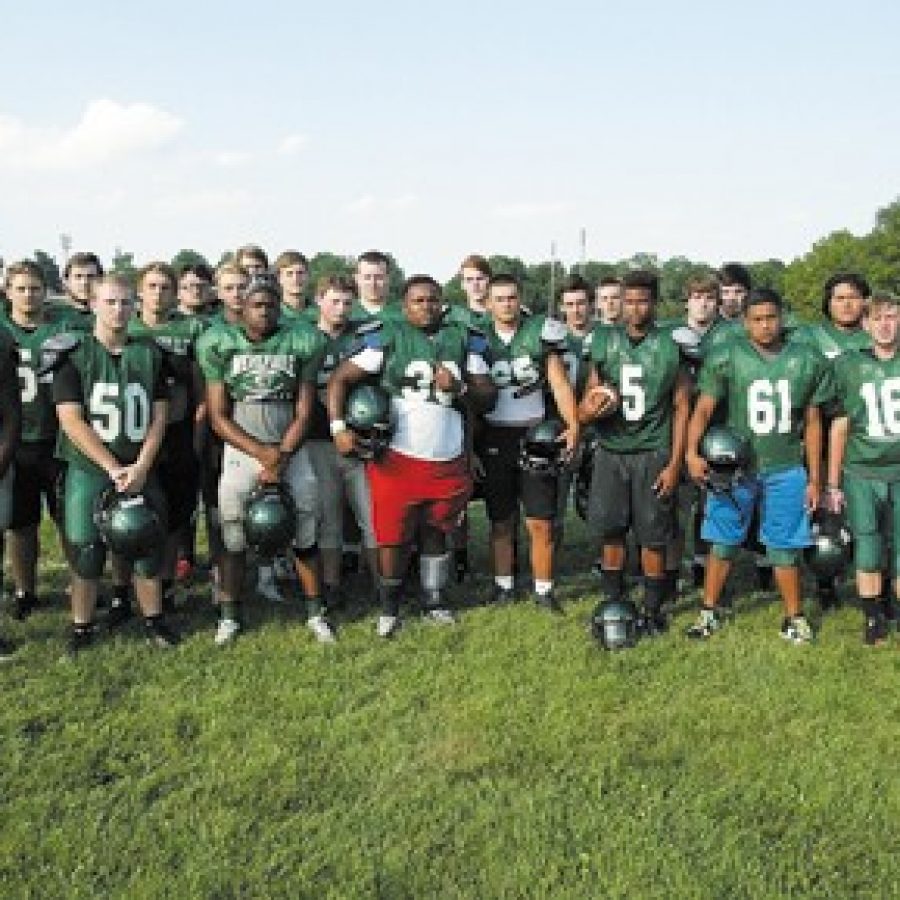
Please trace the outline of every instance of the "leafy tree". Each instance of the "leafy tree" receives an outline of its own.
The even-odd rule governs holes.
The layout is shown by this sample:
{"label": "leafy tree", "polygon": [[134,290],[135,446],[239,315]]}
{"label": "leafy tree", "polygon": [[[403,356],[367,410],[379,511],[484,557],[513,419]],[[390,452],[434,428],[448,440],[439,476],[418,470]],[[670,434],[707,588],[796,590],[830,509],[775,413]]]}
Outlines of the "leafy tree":
{"label": "leafy tree", "polygon": [[128,278],[132,285],[136,285],[137,268],[134,262],[134,254],[129,252],[124,252],[117,248],[113,257],[110,269],[112,273],[123,275]]}
{"label": "leafy tree", "polygon": [[171,265],[177,272],[186,267],[196,265],[209,265],[208,260],[200,253],[191,249],[182,249],[171,259]]}
{"label": "leafy tree", "polygon": [[48,291],[53,292],[62,292],[63,288],[60,270],[55,258],[37,248],[34,252],[34,261],[42,271],[47,287]]}

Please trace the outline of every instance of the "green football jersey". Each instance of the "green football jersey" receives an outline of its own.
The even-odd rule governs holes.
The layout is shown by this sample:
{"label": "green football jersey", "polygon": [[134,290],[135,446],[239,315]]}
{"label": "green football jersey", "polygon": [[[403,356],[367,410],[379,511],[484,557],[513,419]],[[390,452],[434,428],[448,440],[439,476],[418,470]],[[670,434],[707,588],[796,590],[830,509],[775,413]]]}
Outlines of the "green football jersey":
{"label": "green football jersey", "polygon": [[848,351],[868,349],[871,345],[871,339],[867,331],[862,328],[854,329],[849,331],[837,328],[829,319],[818,323],[799,326],[791,333],[790,342],[800,344],[813,348],[827,359],[833,359]]}
{"label": "green football jersey", "polygon": [[487,312],[477,312],[466,306],[459,304],[446,304],[443,309],[443,321],[448,324],[453,324],[482,331],[486,330],[491,319]]}
{"label": "green football jersey", "polygon": [[128,327],[128,334],[154,340],[169,356],[169,387],[170,391],[168,419],[169,424],[179,423],[192,414],[191,401],[196,403],[199,398],[192,398],[193,386],[193,365],[196,358],[196,347],[198,339],[204,332],[204,322],[197,317],[173,311],[158,325],[150,326],[138,317],[130,319]]}
{"label": "green football jersey", "polygon": [[849,429],[843,467],[853,474],[863,477],[900,481],[900,353],[888,360],[879,360],[871,350],[852,350],[842,354],[834,363],[834,376],[837,411],[848,418]]}
{"label": "green football jersey", "polygon": [[53,374],[38,375],[41,362],[41,348],[46,340],[58,334],[77,332],[79,323],[55,306],[45,308],[44,320],[34,328],[27,328],[16,324],[10,319],[4,320],[3,325],[12,338],[18,351],[18,373],[22,406],[22,443],[50,442],[56,438],[58,426],[51,388]]}
{"label": "green football jersey", "polygon": [[[52,390],[55,403],[78,402],[82,405],[85,419],[112,454],[123,464],[133,463],[137,458],[151,423],[154,398],[164,398],[166,394],[163,354],[155,342],[142,338],[129,337],[120,352],[112,353],[92,334],[85,334],[77,347],[70,351],[55,376]],[[72,464],[94,470],[100,469],[70,442],[60,429],[56,455]],[[73,392],[68,391],[70,386],[78,388]]]}
{"label": "green football jersey", "polygon": [[753,454],[752,467],[761,472],[780,470],[802,464],[804,460],[803,433],[806,407],[823,406],[831,402],[833,395],[833,384],[826,359],[809,347],[789,342],[773,353],[763,353],[745,338],[729,342],[713,351],[705,360],[698,381],[699,392],[728,405],[725,423],[749,438]]}
{"label": "green football jersey", "polygon": [[585,358],[584,352],[585,344],[590,341],[591,334],[580,336],[568,329],[564,342],[564,349],[561,356],[569,381],[578,399],[582,396],[590,369],[589,360]]}
{"label": "green football jersey", "polygon": [[461,381],[467,373],[487,374],[487,362],[483,359],[485,337],[457,325],[444,325],[429,333],[410,324],[405,318],[390,320],[375,320],[360,327],[357,332],[357,341],[348,358],[377,378],[391,397],[395,427],[391,442],[391,449],[418,459],[447,460],[457,458],[463,450],[463,416],[452,395],[435,388],[434,375],[438,364],[449,370]]}
{"label": "green football jersey", "polygon": [[538,315],[520,319],[518,329],[510,336],[498,331],[492,321],[484,331],[487,342],[487,350],[491,377],[498,389],[497,401],[493,409],[485,415],[486,421],[497,426],[516,427],[527,426],[543,420],[546,414],[544,393],[548,357],[552,352],[562,357],[566,350],[566,337],[569,331],[562,323],[545,315]]}
{"label": "green football jersey", "polygon": [[268,443],[277,443],[293,420],[299,388],[302,383],[314,384],[325,353],[325,338],[317,329],[300,324],[289,327],[278,325],[269,336],[258,342],[251,341],[242,327],[224,325],[211,336],[208,330],[198,342],[199,365],[207,383],[223,383],[233,403],[232,413],[235,422],[257,440]]}
{"label": "green football jersey", "polygon": [[619,326],[595,332],[591,340],[590,359],[601,381],[614,385],[620,396],[619,408],[610,416],[596,423],[600,444],[607,450],[617,453],[631,453],[670,448],[672,438],[673,396],[682,366],[680,352],[669,332],[654,325],[639,341],[630,338],[624,327]]}
{"label": "green football jersey", "polygon": [[376,319],[386,321],[406,320],[401,303],[387,300],[379,310],[371,311],[364,306],[359,298],[355,298],[351,309],[350,320],[359,326]]}
{"label": "green football jersey", "polygon": [[280,309],[279,324],[292,325],[298,321],[315,326],[319,318],[319,308],[314,301],[301,309],[297,309],[284,303],[281,304]]}

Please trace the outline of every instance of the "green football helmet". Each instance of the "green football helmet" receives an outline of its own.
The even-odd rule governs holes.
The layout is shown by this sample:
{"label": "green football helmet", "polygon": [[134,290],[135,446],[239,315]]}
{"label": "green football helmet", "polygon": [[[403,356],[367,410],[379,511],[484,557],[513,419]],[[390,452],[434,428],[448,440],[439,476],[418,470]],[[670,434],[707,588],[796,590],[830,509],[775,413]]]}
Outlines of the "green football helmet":
{"label": "green football helmet", "polygon": [[112,552],[131,561],[145,558],[159,546],[165,537],[161,518],[143,493],[120,493],[110,484],[96,499],[94,509],[94,522],[103,541]]}
{"label": "green football helmet", "polygon": [[299,514],[298,508],[287,486],[280,484],[259,484],[250,494],[245,504],[243,521],[245,538],[248,546],[258,557],[271,558],[286,550],[291,544],[296,533]]}
{"label": "green football helmet", "polygon": [[558,475],[564,467],[565,445],[559,440],[565,428],[560,420],[551,417],[530,427],[522,438],[519,457],[519,462],[523,470],[539,474]]}
{"label": "green football helmet", "polygon": [[806,562],[818,579],[833,579],[842,573],[850,564],[853,554],[853,544],[852,535],[841,516],[827,513],[819,515],[812,523],[813,544],[805,551]]}
{"label": "green football helmet", "polygon": [[345,403],[344,420],[349,428],[354,432],[356,439],[357,455],[363,459],[375,459],[388,448],[393,432],[392,410],[390,396],[385,389],[378,385],[362,383],[356,386],[348,393]]}
{"label": "green football helmet", "polygon": [[595,612],[592,621],[592,633],[605,650],[616,650],[634,647],[638,640],[640,617],[635,604],[628,600],[609,600],[601,603]]}
{"label": "green football helmet", "polygon": [[710,488],[714,491],[727,491],[745,475],[750,462],[751,452],[749,440],[730,426],[724,425],[713,425],[705,432],[700,445],[700,455],[708,462],[710,471],[708,481]]}

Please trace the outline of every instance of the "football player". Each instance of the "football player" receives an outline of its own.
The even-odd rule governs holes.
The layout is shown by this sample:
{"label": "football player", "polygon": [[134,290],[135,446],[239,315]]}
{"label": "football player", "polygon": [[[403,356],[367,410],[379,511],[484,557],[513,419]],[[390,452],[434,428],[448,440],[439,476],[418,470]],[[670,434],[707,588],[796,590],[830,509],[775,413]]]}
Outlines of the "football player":
{"label": "football player", "polygon": [[[67,463],[63,499],[64,531],[72,574],[71,602],[73,623],[68,651],[74,655],[92,643],[98,580],[103,572],[106,552],[94,515],[99,496],[111,485],[120,493],[144,494],[164,519],[164,504],[152,472],[164,435],[168,405],[167,372],[162,353],[155,342],[129,336],[127,329],[134,305],[130,284],[122,276],[106,275],[92,283],[93,332],[82,337],[76,346],[58,357],[51,388],[62,435],[58,446],[61,457]],[[134,562],[134,589],[144,617],[147,639],[157,647],[171,647],[179,640],[165,623],[161,609],[160,547],[151,545],[144,556]]]}
{"label": "football player", "polygon": [[598,283],[595,294],[595,317],[598,324],[606,326],[612,326],[620,323],[622,314],[623,290],[623,280],[614,276],[604,276]]}
{"label": "football player", "polygon": [[[581,275],[573,274],[561,285],[557,293],[557,307],[560,318],[567,328],[562,359],[568,379],[577,400],[582,396],[586,382],[589,367],[584,358],[584,348],[591,332],[591,286]],[[574,460],[560,473],[559,480],[556,515],[554,522],[555,545],[557,552],[562,545],[564,536],[564,522],[576,464]],[[582,444],[585,437],[582,433]]]}
{"label": "football player", "polygon": [[234,263],[239,267],[245,270],[251,278],[257,276],[264,275],[269,272],[269,258],[263,249],[256,245],[244,245],[236,250],[234,254]]}
{"label": "football player", "polygon": [[[853,535],[857,590],[865,617],[864,642],[870,645],[883,644],[887,637],[887,611],[883,596],[882,564],[886,535],[894,550],[893,572],[898,572],[897,550],[900,546],[900,352],[900,301],[893,297],[879,295],[867,300],[867,330],[871,338],[871,349],[845,349],[835,362],[834,371],[837,412],[830,429],[827,501],[833,512],[841,512],[846,504],[848,523]],[[894,587],[900,595],[899,579]]]}
{"label": "football player", "polygon": [[36,582],[39,551],[39,530],[43,499],[53,519],[57,519],[57,495],[63,465],[54,455],[57,436],[57,419],[50,388],[51,375],[40,375],[42,344],[54,335],[80,329],[85,317],[66,306],[46,304],[46,284],[42,269],[30,260],[11,264],[7,271],[6,293],[10,304],[9,317],[2,322],[16,344],[19,359],[18,378],[21,395],[22,425],[21,441],[16,450],[9,540],[11,572],[14,590],[13,607],[16,618],[26,618],[37,604]]}
{"label": "football player", "polygon": [[[871,345],[871,336],[864,326],[866,302],[871,293],[869,285],[865,278],[857,273],[841,272],[829,278],[823,288],[822,309],[825,321],[800,326],[791,333],[790,341],[810,347],[827,359],[832,360],[849,351],[868,349]],[[817,583],[817,599],[822,609],[826,611],[837,606],[839,602],[834,579],[818,578]],[[830,433],[829,420],[823,421],[823,434],[826,440],[825,453],[827,457],[827,439]]]}
{"label": "football player", "polygon": [[368,464],[373,525],[378,546],[379,595],[382,609],[377,625],[378,636],[390,637],[400,624],[400,603],[406,554],[414,538],[418,537],[424,615],[437,625],[454,622],[445,597],[451,563],[446,536],[456,527],[471,492],[470,464],[467,458],[462,397],[477,410],[489,408],[496,395],[483,354],[483,338],[474,338],[462,326],[442,322],[441,286],[429,275],[409,277],[403,288],[403,317],[377,318],[358,329],[359,344],[336,369],[328,385],[327,399],[330,427],[338,451],[347,456],[355,451],[355,437],[343,418],[346,395],[352,385],[375,375],[391,396],[396,425],[387,453]]}
{"label": "football player", "polygon": [[208,313],[212,300],[212,293],[213,271],[207,264],[198,262],[190,264],[179,269],[177,273],[177,291],[178,311],[184,315],[203,317]]}
{"label": "football player", "polygon": [[274,269],[282,293],[282,317],[289,321],[300,317],[315,324],[319,319],[314,306],[308,306],[306,293],[309,276],[309,263],[307,257],[298,251],[288,250],[280,254],[275,260]]}
{"label": "football player", "polygon": [[[168,366],[169,402],[166,431],[157,466],[157,471],[166,503],[168,529],[161,570],[164,611],[174,611],[175,599],[174,577],[179,548],[187,542],[198,498],[200,473],[198,456],[205,427],[204,393],[202,380],[196,360],[196,344],[204,329],[203,320],[193,315],[186,315],[174,309],[176,278],[173,269],[164,262],[156,261],[143,266],[136,275],[140,313],[129,322],[128,334],[154,340],[166,354]],[[109,617],[128,617],[127,596],[114,591]]]}
{"label": "football player", "polygon": [[752,280],[749,272],[742,264],[731,262],[723,265],[718,272],[718,277],[720,286],[719,297],[719,317],[726,321],[740,322],[743,315],[744,302],[752,286]]}
{"label": "football player", "polygon": [[80,314],[84,321],[84,327],[89,329],[91,325],[91,288],[93,283],[104,274],[103,267],[98,256],[91,252],[78,252],[68,258],[64,268],[63,279],[67,305]]}
{"label": "football player", "polygon": [[462,261],[460,268],[460,275],[461,285],[466,295],[468,320],[467,324],[480,328],[487,324],[489,313],[486,306],[488,295],[488,284],[492,274],[491,266],[485,257],[475,254],[471,254]]}
{"label": "football player", "polygon": [[355,277],[358,295],[353,307],[352,320],[358,323],[366,322],[381,314],[399,312],[399,308],[395,309],[388,296],[390,264],[390,258],[379,250],[368,250],[357,258]]}
{"label": "football player", "polygon": [[[2,554],[4,530],[9,527],[12,514],[12,494],[14,471],[13,458],[21,437],[21,397],[16,377],[17,353],[14,342],[6,329],[0,328],[0,554]],[[11,658],[15,651],[15,645],[0,635],[0,661]],[[2,567],[0,567],[0,580],[2,580]]]}
{"label": "football player", "polygon": [[754,509],[759,508],[759,538],[766,551],[785,610],[780,635],[796,644],[812,641],[813,630],[802,612],[799,560],[803,549],[811,544],[810,513],[817,507],[821,490],[822,444],[821,406],[832,399],[832,385],[824,359],[806,347],[784,343],[782,324],[783,303],[779,294],[768,288],[753,289],[745,298],[744,313],[745,336],[737,337],[714,350],[705,360],[698,382],[699,394],[688,429],[687,463],[691,476],[701,484],[709,479],[709,464],[699,453],[700,442],[719,404],[727,408],[726,423],[750,443],[750,472],[727,491],[708,491],[701,535],[711,545],[704,582],[703,603],[698,620],[688,631],[690,637],[707,638],[721,625],[717,607],[735,555],[748,536]]}
{"label": "football player", "polygon": [[331,436],[326,405],[326,388],[332,373],[354,344],[356,329],[350,320],[356,289],[354,280],[343,276],[326,276],[319,280],[316,289],[316,307],[319,312],[318,329],[325,336],[327,343],[323,364],[318,373],[317,395],[306,443],[319,486],[322,514],[319,539],[323,584],[326,606],[330,609],[341,605],[343,598],[340,590],[343,535],[343,505],[348,502],[360,530],[369,560],[369,568],[374,577],[377,570],[376,542],[372,527],[370,498],[364,463],[357,457],[338,454]]}
{"label": "football player", "polygon": [[494,577],[493,601],[509,601],[515,597],[513,551],[519,506],[521,502],[531,549],[531,563],[536,601],[551,612],[561,611],[553,592],[554,520],[556,516],[558,483],[555,473],[524,470],[520,465],[520,450],[527,431],[546,417],[545,387],[564,426],[559,441],[559,455],[564,462],[572,461],[579,435],[575,397],[563,362],[567,329],[563,324],[544,315],[522,316],[520,285],[512,275],[496,274],[490,279],[488,305],[492,320],[485,331],[491,365],[490,375],[499,390],[496,404],[484,417],[484,427],[479,435],[477,451],[484,471],[485,501],[490,527],[490,544]]}
{"label": "football player", "polygon": [[589,527],[602,544],[602,591],[608,602],[623,599],[627,533],[632,530],[640,551],[645,590],[645,626],[648,633],[658,633],[667,627],[662,605],[670,598],[665,573],[665,551],[674,534],[674,498],[682,465],[690,398],[690,383],[673,337],[655,323],[659,284],[657,274],[647,271],[633,271],[624,276],[623,327],[599,330],[592,337],[590,352],[591,369],[578,413],[582,424],[597,422],[598,447],[595,453],[588,512]]}
{"label": "football player", "polygon": [[244,504],[257,484],[285,483],[299,511],[293,551],[297,575],[306,598],[307,625],[320,642],[330,642],[335,638],[322,606],[318,568],[317,535],[318,499],[315,476],[303,441],[313,406],[316,376],[324,357],[325,338],[314,328],[299,322],[287,326],[279,323],[281,297],[276,281],[267,275],[251,280],[242,295],[242,313],[240,325],[222,327],[214,340],[201,339],[199,360],[206,382],[207,410],[211,426],[225,443],[218,501],[224,549],[221,559],[221,615],[215,638],[217,646],[232,642],[241,629],[241,590],[245,573],[247,542],[243,524]]}

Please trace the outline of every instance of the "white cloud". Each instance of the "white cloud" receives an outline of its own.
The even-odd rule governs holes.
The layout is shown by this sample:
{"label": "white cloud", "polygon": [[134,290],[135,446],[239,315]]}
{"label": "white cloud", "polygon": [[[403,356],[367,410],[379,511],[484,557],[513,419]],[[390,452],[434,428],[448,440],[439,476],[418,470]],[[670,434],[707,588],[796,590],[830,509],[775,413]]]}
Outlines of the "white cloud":
{"label": "white cloud", "polygon": [[35,126],[9,116],[0,116],[0,165],[18,168],[45,170],[85,169],[100,166],[131,155],[156,149],[170,142],[183,129],[183,121],[165,110],[146,103],[120,104],[110,99],[99,99],[89,103],[78,122],[64,129]]}
{"label": "white cloud", "polygon": [[212,160],[217,165],[224,168],[232,168],[241,166],[247,164],[252,158],[250,153],[242,151],[235,151],[224,150],[212,153]]}
{"label": "white cloud", "polygon": [[371,195],[363,195],[351,201],[345,205],[345,211],[354,214],[365,214],[374,211],[377,204],[376,198]]}
{"label": "white cloud", "polygon": [[307,136],[296,133],[285,136],[278,144],[277,151],[279,155],[287,156],[294,155],[304,149],[308,142]]}
{"label": "white cloud", "polygon": [[405,210],[417,204],[419,197],[415,194],[410,192],[397,196],[390,201],[389,205],[392,209],[399,210]]}
{"label": "white cloud", "polygon": [[237,188],[190,191],[158,197],[152,204],[157,212],[167,215],[177,215],[228,212],[232,212],[245,207],[250,199],[248,190]]}
{"label": "white cloud", "polygon": [[495,206],[492,210],[492,215],[498,218],[520,220],[543,218],[562,214],[572,211],[572,205],[561,201],[545,202],[529,202],[525,201]]}

